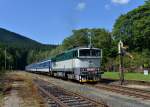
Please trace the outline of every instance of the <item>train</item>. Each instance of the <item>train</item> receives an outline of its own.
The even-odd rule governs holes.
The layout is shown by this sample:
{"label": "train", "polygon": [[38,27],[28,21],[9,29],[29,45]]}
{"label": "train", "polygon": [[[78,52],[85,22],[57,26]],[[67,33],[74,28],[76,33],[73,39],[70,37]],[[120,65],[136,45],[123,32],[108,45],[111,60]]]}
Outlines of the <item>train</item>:
{"label": "train", "polygon": [[102,50],[98,48],[82,47],[78,47],[76,48],[70,49],[66,51],[51,58],[35,63],[28,65],[25,68],[25,70],[29,72],[38,73],[47,74],[54,77],[58,77],[66,79],[75,80],[79,82],[95,82],[100,81],[101,77],[101,76],[103,73],[101,70],[102,54]]}

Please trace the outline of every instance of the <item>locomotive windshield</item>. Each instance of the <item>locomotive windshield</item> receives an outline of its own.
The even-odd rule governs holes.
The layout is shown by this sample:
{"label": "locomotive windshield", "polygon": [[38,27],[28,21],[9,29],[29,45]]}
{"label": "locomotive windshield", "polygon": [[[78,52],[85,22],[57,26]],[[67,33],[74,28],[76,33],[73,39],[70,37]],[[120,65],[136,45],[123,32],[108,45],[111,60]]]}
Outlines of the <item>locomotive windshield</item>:
{"label": "locomotive windshield", "polygon": [[100,50],[92,49],[80,49],[79,54],[81,56],[100,56]]}

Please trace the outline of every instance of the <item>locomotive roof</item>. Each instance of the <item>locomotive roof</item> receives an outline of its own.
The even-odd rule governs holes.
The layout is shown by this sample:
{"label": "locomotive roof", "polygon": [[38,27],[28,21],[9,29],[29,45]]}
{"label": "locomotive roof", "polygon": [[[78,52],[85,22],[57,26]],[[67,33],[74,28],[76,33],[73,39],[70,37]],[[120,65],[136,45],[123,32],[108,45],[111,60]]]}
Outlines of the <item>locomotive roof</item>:
{"label": "locomotive roof", "polygon": [[53,58],[60,55],[64,54],[68,52],[74,51],[80,49],[92,49],[101,50],[99,48],[95,48],[91,47],[93,48],[87,47],[77,47],[75,48],[69,49],[61,53],[56,55],[57,56],[51,57]]}
{"label": "locomotive roof", "polygon": [[81,49],[92,49],[101,50],[99,48],[95,48],[91,47],[93,48],[87,47],[75,47],[77,48],[73,48],[66,51],[65,52],[76,50]]}

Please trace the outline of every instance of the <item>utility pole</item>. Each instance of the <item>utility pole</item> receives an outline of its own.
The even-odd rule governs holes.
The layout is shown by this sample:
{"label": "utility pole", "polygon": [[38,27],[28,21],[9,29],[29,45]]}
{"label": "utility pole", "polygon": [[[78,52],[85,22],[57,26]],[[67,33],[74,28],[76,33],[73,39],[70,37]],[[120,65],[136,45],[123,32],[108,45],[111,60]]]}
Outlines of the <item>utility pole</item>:
{"label": "utility pole", "polygon": [[123,85],[124,79],[124,73],[123,60],[124,53],[123,50],[123,43],[120,39],[120,42],[118,44],[118,50],[120,62],[119,68],[120,74],[120,79],[121,85]]}
{"label": "utility pole", "polygon": [[89,47],[92,48],[92,40],[90,39],[92,39],[91,35],[92,37],[92,33],[90,32],[88,32],[88,36],[90,41]]}
{"label": "utility pole", "polygon": [[5,71],[7,68],[7,51],[5,47]]}

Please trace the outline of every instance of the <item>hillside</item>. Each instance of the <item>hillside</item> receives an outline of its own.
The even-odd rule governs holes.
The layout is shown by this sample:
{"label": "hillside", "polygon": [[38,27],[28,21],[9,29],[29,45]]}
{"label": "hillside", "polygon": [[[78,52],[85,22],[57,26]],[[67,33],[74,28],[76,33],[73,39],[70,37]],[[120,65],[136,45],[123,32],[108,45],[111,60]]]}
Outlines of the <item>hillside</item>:
{"label": "hillside", "polygon": [[[57,47],[56,45],[51,45],[43,44],[31,39],[16,33],[10,31],[2,28],[0,28],[0,70],[3,69],[24,69],[24,68],[27,64],[32,63],[41,59],[45,59],[45,58],[49,57],[51,50]],[[7,55],[5,60],[5,53],[7,50]],[[7,66],[5,66],[5,61],[7,62]]]}
{"label": "hillside", "polygon": [[38,47],[43,48],[52,48],[57,46],[53,45],[48,45],[42,44],[34,40],[33,40],[21,35],[10,31],[2,28],[0,28],[0,44],[2,44],[9,47],[22,48],[29,48],[27,49],[34,48],[38,48],[36,47],[40,48]]}

